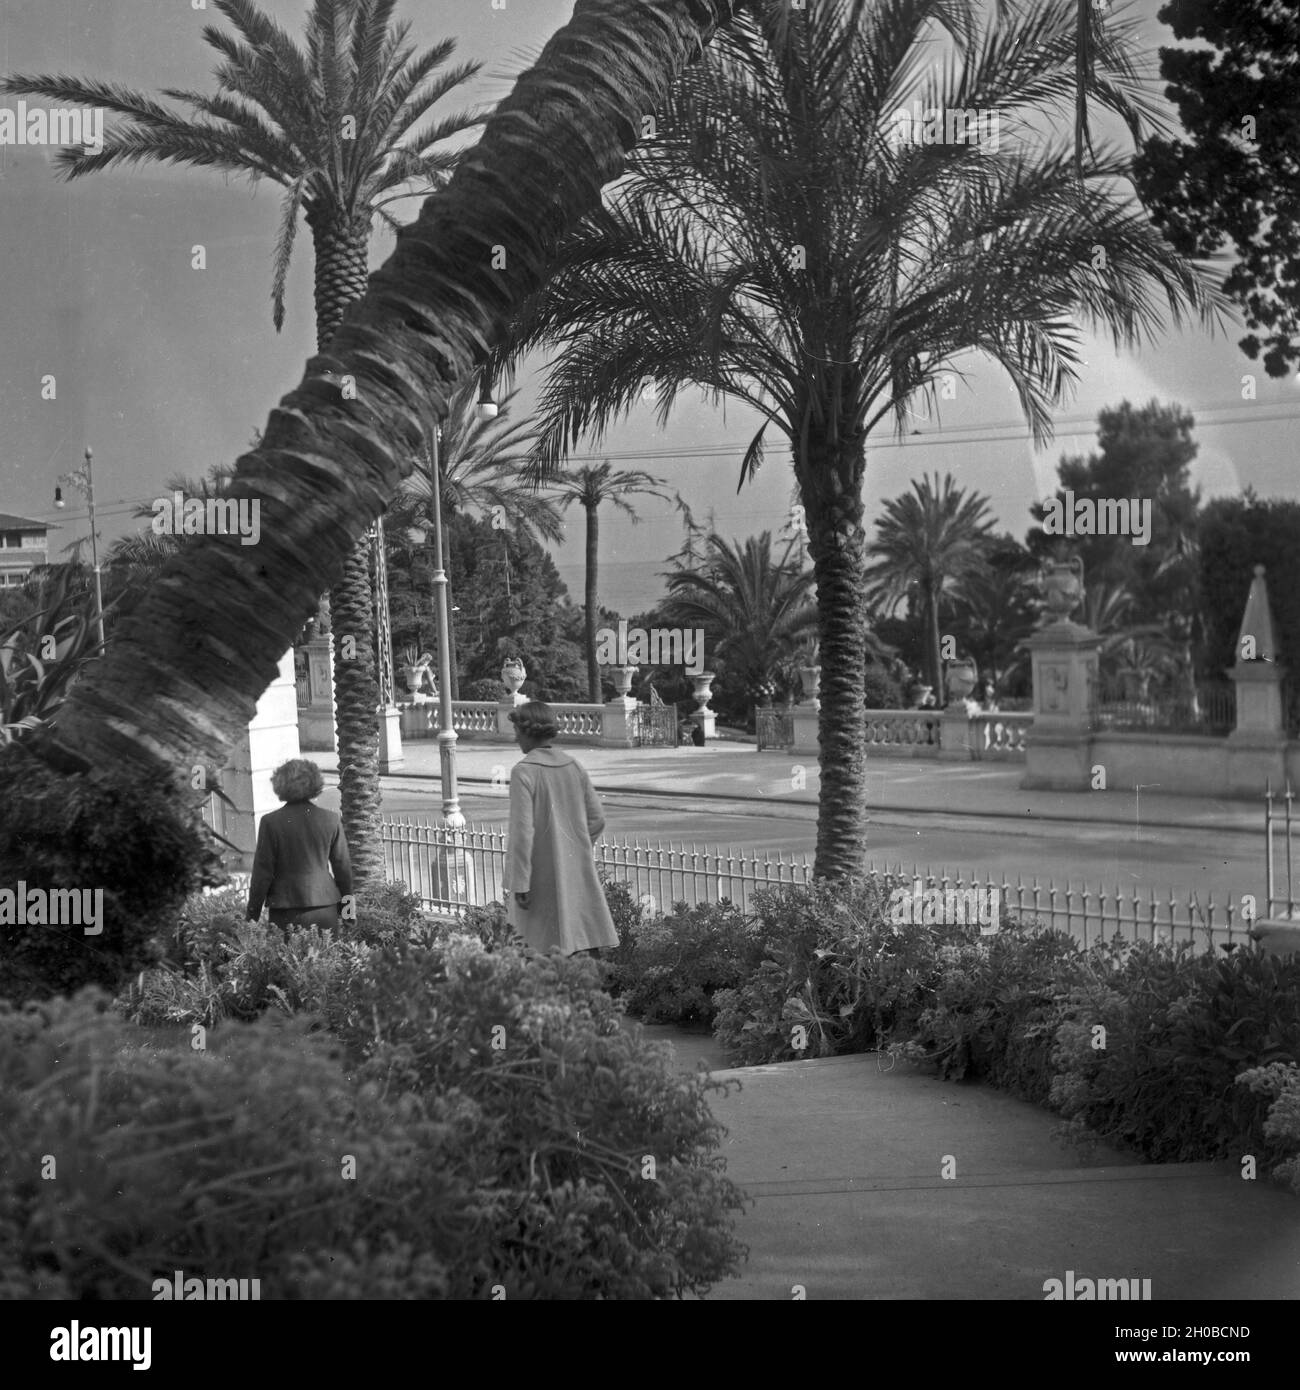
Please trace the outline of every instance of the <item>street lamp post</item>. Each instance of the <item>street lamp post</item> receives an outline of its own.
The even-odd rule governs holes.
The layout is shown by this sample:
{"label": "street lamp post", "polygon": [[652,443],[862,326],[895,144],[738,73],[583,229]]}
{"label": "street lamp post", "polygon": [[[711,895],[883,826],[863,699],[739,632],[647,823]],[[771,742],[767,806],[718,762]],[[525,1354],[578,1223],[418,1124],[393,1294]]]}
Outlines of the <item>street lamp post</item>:
{"label": "street lamp post", "polygon": [[[96,511],[93,484],[93,452],[88,446],[84,452],[85,468],[65,474],[60,481],[76,487],[87,498],[91,540],[97,638],[101,649],[105,644],[102,586],[97,544]],[[66,505],[62,495],[62,487],[55,486],[55,507],[62,510]]]}
{"label": "street lamp post", "polygon": [[466,823],[459,804],[455,753],[457,737],[454,727],[451,693],[450,622],[447,573],[445,568],[443,527],[440,490],[440,427],[435,425],[432,431],[432,505],[434,525],[434,569],[431,582],[435,587],[438,640],[439,674],[439,735],[440,769],[444,824],[453,829],[462,829]]}

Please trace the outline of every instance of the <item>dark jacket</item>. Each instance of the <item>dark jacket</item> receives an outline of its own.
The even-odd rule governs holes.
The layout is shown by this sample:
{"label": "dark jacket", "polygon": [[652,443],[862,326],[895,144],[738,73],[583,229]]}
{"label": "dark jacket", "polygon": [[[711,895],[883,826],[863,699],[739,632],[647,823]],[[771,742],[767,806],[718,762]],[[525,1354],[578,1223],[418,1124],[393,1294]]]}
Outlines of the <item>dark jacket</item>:
{"label": "dark jacket", "polygon": [[260,823],[250,885],[247,916],[253,920],[260,916],[263,905],[274,908],[302,908],[332,905],[352,893],[352,873],[346,840],[338,814],[305,802],[293,802],[265,815]]}

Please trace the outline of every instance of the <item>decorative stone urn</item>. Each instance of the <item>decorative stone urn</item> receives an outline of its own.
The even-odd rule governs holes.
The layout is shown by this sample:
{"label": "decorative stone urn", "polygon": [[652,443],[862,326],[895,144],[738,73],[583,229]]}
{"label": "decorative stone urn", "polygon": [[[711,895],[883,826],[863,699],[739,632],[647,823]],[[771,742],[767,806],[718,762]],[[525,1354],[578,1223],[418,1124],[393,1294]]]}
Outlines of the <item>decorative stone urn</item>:
{"label": "decorative stone urn", "polygon": [[635,664],[611,667],[612,677],[616,698],[628,698],[630,691],[630,686],[638,668]]}
{"label": "decorative stone urn", "polygon": [[716,737],[716,713],[710,706],[712,681],[717,677],[715,672],[705,671],[691,677],[694,685],[693,696],[697,707],[692,717],[702,728],[706,739]]}
{"label": "decorative stone urn", "polygon": [[798,668],[804,696],[804,702],[819,708],[819,685],[821,668],[820,665],[802,666]]}
{"label": "decorative stone urn", "polygon": [[1084,596],[1082,560],[1076,556],[1067,562],[1048,562],[1042,573],[1042,583],[1045,602],[1051,622],[1060,623],[1069,621],[1070,616],[1081,604]]}
{"label": "decorative stone urn", "polygon": [[526,677],[527,673],[524,665],[518,657],[511,657],[506,659],[501,670],[501,679],[507,690],[509,700],[517,700],[520,688]]}
{"label": "decorative stone urn", "polygon": [[953,661],[947,666],[946,679],[947,698],[950,704],[962,703],[973,691],[978,681],[978,671],[973,660],[966,658]]}

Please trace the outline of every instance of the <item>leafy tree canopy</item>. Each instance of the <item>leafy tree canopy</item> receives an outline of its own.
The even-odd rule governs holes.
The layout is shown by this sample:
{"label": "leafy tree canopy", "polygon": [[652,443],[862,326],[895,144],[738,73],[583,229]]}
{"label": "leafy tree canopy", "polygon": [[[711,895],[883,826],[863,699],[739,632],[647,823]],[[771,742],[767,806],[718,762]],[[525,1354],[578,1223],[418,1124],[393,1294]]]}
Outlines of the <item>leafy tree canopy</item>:
{"label": "leafy tree canopy", "polygon": [[1222,287],[1242,307],[1251,333],[1238,344],[1252,361],[1261,355],[1268,375],[1282,378],[1300,357],[1300,163],[1300,9],[1285,0],[1171,0],[1158,14],[1180,40],[1203,39],[1214,47],[1161,48],[1161,72],[1189,140],[1150,137],[1135,167],[1135,182],[1156,224],[1182,255],[1207,258],[1230,242],[1237,258]]}

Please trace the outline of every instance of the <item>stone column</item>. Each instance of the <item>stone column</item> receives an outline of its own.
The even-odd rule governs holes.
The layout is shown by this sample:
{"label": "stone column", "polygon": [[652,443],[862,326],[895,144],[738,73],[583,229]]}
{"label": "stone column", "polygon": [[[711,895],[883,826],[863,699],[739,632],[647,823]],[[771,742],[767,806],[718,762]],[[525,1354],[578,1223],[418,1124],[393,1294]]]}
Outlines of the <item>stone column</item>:
{"label": "stone column", "polygon": [[635,746],[634,723],[637,701],[630,695],[617,696],[603,705],[599,746],[629,748]]}
{"label": "stone column", "polygon": [[250,870],[256,845],[257,827],[263,814],[282,805],[271,789],[270,778],[276,766],[300,755],[298,710],[293,648],[289,649],[281,659],[278,676],[258,700],[254,717],[234,747],[230,759],[222,775],[222,789],[235,804],[235,809],[221,805],[222,834],[239,848],[238,863],[228,863],[232,871],[243,872]]}
{"label": "stone column", "polygon": [[1025,789],[1084,791],[1091,788],[1091,744],[1102,639],[1088,628],[1066,620],[1050,623],[1025,641],[1031,652],[1034,720],[1026,739],[1026,772],[1019,785]]}
{"label": "stone column", "polygon": [[312,637],[305,645],[308,667],[309,704],[299,709],[299,734],[301,748],[305,751],[326,751],[337,752],[337,733],[335,721],[334,684],[334,662],[331,636]]}

